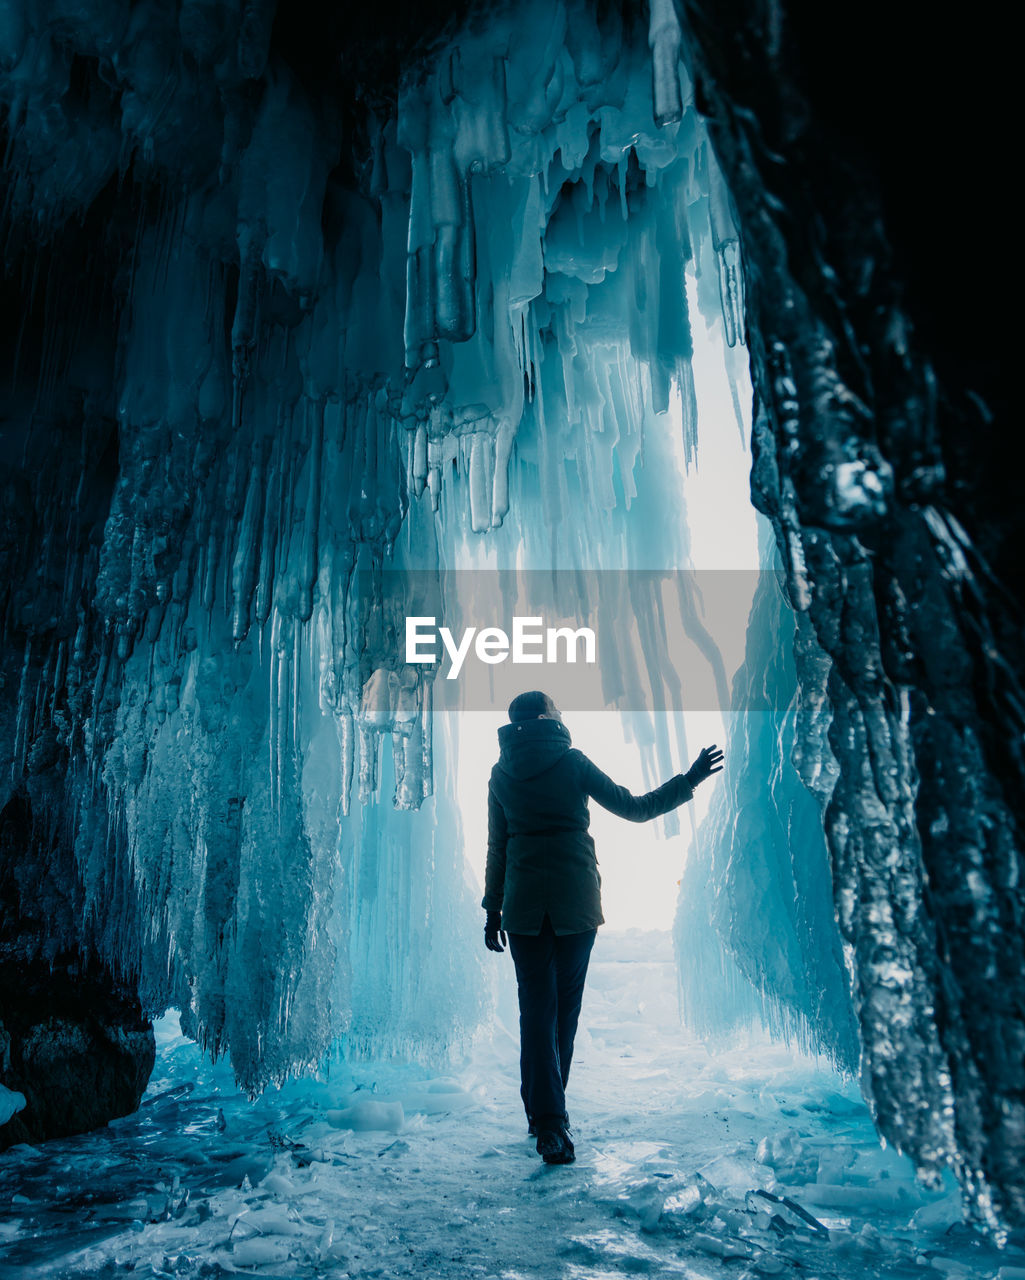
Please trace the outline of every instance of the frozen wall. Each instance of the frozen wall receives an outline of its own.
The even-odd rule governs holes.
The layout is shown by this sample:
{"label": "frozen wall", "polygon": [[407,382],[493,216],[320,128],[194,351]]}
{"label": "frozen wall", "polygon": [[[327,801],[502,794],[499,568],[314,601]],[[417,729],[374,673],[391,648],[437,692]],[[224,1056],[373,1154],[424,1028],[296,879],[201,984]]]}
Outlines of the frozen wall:
{"label": "frozen wall", "polygon": [[[747,320],[756,398],[752,494],[773,524],[797,618],[795,765],[823,808],[835,903],[862,1041],[861,1084],[882,1132],[913,1155],[927,1176],[946,1160],[958,1170],[974,1217],[987,1226],[1025,1218],[1021,1152],[1025,1129],[1022,913],[1023,714],[1019,568],[1008,548],[1020,545],[1021,501],[1009,491],[994,332],[981,324],[1000,288],[985,270],[945,268],[951,245],[966,243],[962,208],[948,201],[948,158],[970,156],[972,207],[985,207],[1002,164],[991,122],[999,118],[1003,83],[993,71],[990,27],[972,20],[951,29],[870,2],[835,25],[820,7],[693,3],[688,4],[695,85],[743,227]],[[941,126],[949,68],[957,68],[959,109]]]}
{"label": "frozen wall", "polygon": [[[766,564],[752,605],[744,665],[736,676],[733,704],[750,709],[726,715],[729,751],[705,821],[698,832],[682,878],[674,931],[680,966],[681,1006],[686,1024],[714,1040],[758,1018],[774,1034],[829,1057],[842,1072],[857,1073],[861,1044],[850,1001],[849,980],[834,912],[830,866],[819,806],[793,765],[799,702],[793,655],[795,623],[783,573],[763,532],[762,556]],[[835,769],[831,755],[820,755],[820,768]]]}
{"label": "frozen wall", "polygon": [[[148,1008],[179,1004],[189,1031],[215,1052],[225,1050],[248,1087],[315,1064],[339,1034],[353,1051],[442,1052],[471,1034],[480,1016],[479,958],[451,780],[435,767],[430,670],[402,661],[403,615],[445,608],[442,550],[501,530],[504,562],[591,568],[676,567],[685,559],[683,527],[664,520],[674,498],[654,468],[676,388],[687,461],[698,447],[688,292],[743,368],[742,278],[728,195],[679,60],[680,29],[671,7],[657,7],[649,25],[611,12],[600,25],[588,6],[531,4],[493,15],[408,62],[391,100],[362,101],[355,117],[343,87],[293,66],[273,43],[269,10],[164,6],[16,9],[8,26],[1,93],[9,124],[9,259],[28,306],[19,332],[9,440],[16,535],[5,550],[13,594],[4,618],[10,707],[5,786],[53,807],[53,776],[82,894],[80,925],[107,964],[136,981]],[[637,579],[628,604],[647,638],[644,663],[607,655],[607,671],[633,683],[673,680],[656,585]],[[664,772],[673,744],[651,735],[648,770]]]}

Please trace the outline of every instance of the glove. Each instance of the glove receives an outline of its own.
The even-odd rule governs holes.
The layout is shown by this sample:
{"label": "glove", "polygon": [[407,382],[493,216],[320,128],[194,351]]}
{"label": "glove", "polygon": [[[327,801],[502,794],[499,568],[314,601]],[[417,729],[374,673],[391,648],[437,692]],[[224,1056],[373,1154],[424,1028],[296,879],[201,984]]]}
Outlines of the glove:
{"label": "glove", "polygon": [[695,787],[713,774],[723,770],[723,752],[714,744],[703,749],[694,763],[684,776],[691,787]]}
{"label": "glove", "polygon": [[484,937],[487,949],[500,953],[504,951],[507,942],[506,933],[501,930],[501,912],[487,912]]}

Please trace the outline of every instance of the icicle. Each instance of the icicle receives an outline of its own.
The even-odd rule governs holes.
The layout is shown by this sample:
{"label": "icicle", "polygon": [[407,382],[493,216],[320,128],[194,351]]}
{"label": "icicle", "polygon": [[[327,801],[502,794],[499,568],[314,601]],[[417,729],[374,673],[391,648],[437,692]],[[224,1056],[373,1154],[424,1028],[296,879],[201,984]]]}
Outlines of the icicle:
{"label": "icicle", "polygon": [[321,478],[324,426],[324,399],[319,399],[307,408],[311,420],[311,438],[308,461],[309,479],[306,504],[304,512],[299,578],[299,617],[306,623],[312,615],[313,605],[313,592],[318,570],[318,531],[321,509]]}
{"label": "icicle", "polygon": [[747,438],[744,412],[739,398],[738,381],[737,377],[729,376],[728,380],[733,410],[740,439],[743,445],[747,445]]}
{"label": "icicle", "polygon": [[256,583],[258,535],[262,522],[265,486],[261,449],[254,448],[245,503],[238,531],[238,542],[232,566],[232,636],[237,641],[243,639],[249,630],[251,606]]}
{"label": "icicle", "polygon": [[680,392],[682,415],[682,432],[684,444],[686,466],[692,466],[696,462],[698,453],[698,420],[697,399],[691,360],[681,360],[677,369],[677,375]]}
{"label": "icicle", "polygon": [[730,348],[739,343],[744,344],[744,311],[743,280],[740,248],[735,222],[730,207],[730,196],[718,164],[713,157],[709,155],[709,211],[713,245],[718,257],[721,304],[727,343]]}
{"label": "icicle", "polygon": [[158,724],[163,724],[167,717],[166,689],[165,685],[158,680],[153,686],[152,695],[152,703],[157,719]]}
{"label": "icicle", "polygon": [[216,590],[217,574],[220,563],[220,543],[216,533],[212,530],[208,536],[205,547],[202,569],[202,601],[203,607],[208,613],[212,611],[216,598]]}
{"label": "icicle", "polygon": [[491,495],[494,479],[491,436],[485,432],[472,432],[469,468],[469,476],[471,527],[474,532],[486,532],[491,526]]}
{"label": "icicle", "polygon": [[429,315],[429,305],[425,304],[431,337],[443,337],[453,341],[465,341],[471,336],[474,326],[473,274],[474,266],[472,210],[468,183],[457,171],[449,143],[442,140],[440,127],[433,127],[430,166],[430,189],[433,256],[431,279],[433,286],[433,319]]}
{"label": "icicle", "polygon": [[340,746],[340,775],[341,779],[340,810],[344,817],[350,813],[354,760],[354,738],[353,719],[350,711],[346,710],[337,715],[335,720]]}
{"label": "icicle", "polygon": [[495,528],[500,527],[509,509],[509,484],[508,473],[512,447],[515,437],[515,431],[508,419],[503,417],[498,420],[495,444],[494,479],[491,514],[491,525]]}
{"label": "icicle", "polygon": [[292,621],[293,643],[290,664],[291,681],[290,696],[290,736],[289,747],[292,752],[296,751],[301,741],[301,706],[300,693],[303,667],[302,658],[304,635],[309,628],[308,622]]}
{"label": "icicle", "polygon": [[482,161],[486,167],[505,165],[511,156],[508,123],[508,109],[506,75],[507,58],[496,56],[491,59],[490,99],[487,110],[482,114],[486,125],[486,150]]}
{"label": "icicle", "polygon": [[649,44],[652,62],[652,92],[655,123],[661,127],[681,119],[683,107],[680,88],[679,67],[681,47],[681,32],[673,0],[650,0]]}
{"label": "icicle", "polygon": [[268,731],[267,740],[269,751],[269,796],[272,811],[277,812],[279,800],[277,786],[280,775],[278,770],[279,716],[279,700],[277,694],[279,684],[280,614],[275,609],[270,622],[271,634],[268,655]]}
{"label": "icicle", "polygon": [[417,424],[415,430],[412,451],[412,486],[415,497],[420,497],[424,490],[428,473],[428,449],[427,428],[423,422]]}
{"label": "icicle", "polygon": [[28,709],[32,696],[29,677],[32,652],[32,642],[31,638],[26,641],[25,651],[20,673],[12,759],[17,763],[19,772],[24,770],[29,738],[29,720]]}
{"label": "icicle", "polygon": [[255,596],[254,609],[256,618],[262,626],[269,618],[273,602],[277,541],[282,513],[286,448],[290,441],[289,422],[285,417],[283,409],[278,412],[277,431],[269,465],[266,485],[267,495],[264,504],[260,551],[259,576]]}
{"label": "icicle", "polygon": [[431,91],[429,86],[425,91],[411,90],[401,95],[399,109],[399,142],[409,147],[412,154],[412,188],[410,198],[407,245],[406,298],[404,337],[407,368],[417,369],[425,359],[429,359],[436,312],[435,289],[435,259],[433,251],[436,205],[442,204],[444,187],[435,194],[435,182],[443,182],[443,174],[434,172],[429,136],[432,113],[429,98]]}
{"label": "icicle", "polygon": [[391,736],[393,761],[393,771],[395,779],[395,789],[393,797],[393,804],[396,809],[409,810],[419,806],[419,789],[416,785],[417,779],[413,779],[407,756],[410,746],[410,740],[407,735],[393,732]]}
{"label": "icicle", "polygon": [[720,276],[720,288],[727,343],[731,348],[739,342],[744,346],[744,319],[743,276],[740,259],[740,248],[738,240],[731,240],[722,245],[718,252]]}
{"label": "icicle", "polygon": [[275,709],[276,736],[274,744],[274,764],[275,774],[274,793],[277,799],[276,812],[280,821],[281,815],[281,803],[290,743],[292,695],[292,632],[296,624],[292,618],[282,618],[276,662],[277,686],[274,695],[276,704]]}
{"label": "icicle", "polygon": [[618,184],[621,217],[624,223],[628,220],[629,214],[627,200],[627,181],[629,164],[628,159],[628,153],[624,153],[617,164]]}
{"label": "icicle", "polygon": [[433,685],[430,680],[424,680],[420,687],[422,764],[420,774],[422,781],[422,795],[424,799],[433,794]]}
{"label": "icicle", "polygon": [[380,667],[373,671],[363,687],[359,711],[360,725],[373,727],[377,732],[389,727],[391,722],[389,686],[389,673],[387,669]]}
{"label": "icicle", "polygon": [[431,498],[432,511],[439,511],[442,485],[442,478],[441,469],[443,453],[443,448],[441,440],[431,439],[428,445],[428,487]]}
{"label": "icicle", "polygon": [[232,352],[233,391],[232,424],[236,433],[241,423],[242,400],[249,377],[251,357],[256,341],[256,317],[262,261],[263,237],[247,225],[241,225],[237,233],[240,262],[238,286],[238,295],[231,336]]}
{"label": "icicle", "polygon": [[380,746],[380,735],[376,732],[370,731],[361,724],[359,730],[359,760],[358,793],[361,805],[368,805],[375,797],[378,785],[378,762]]}

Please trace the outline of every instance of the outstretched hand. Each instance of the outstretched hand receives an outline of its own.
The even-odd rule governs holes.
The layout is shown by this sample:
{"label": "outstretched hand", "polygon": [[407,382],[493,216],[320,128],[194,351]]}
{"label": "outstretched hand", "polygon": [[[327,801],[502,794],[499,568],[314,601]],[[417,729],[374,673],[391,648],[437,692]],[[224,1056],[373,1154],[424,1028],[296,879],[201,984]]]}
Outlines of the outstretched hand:
{"label": "outstretched hand", "polygon": [[723,753],[716,744],[712,745],[703,749],[685,776],[692,787],[697,785],[705,780],[713,774],[723,770]]}
{"label": "outstretched hand", "polygon": [[504,952],[507,941],[506,933],[500,929],[500,913],[488,913],[484,936],[487,949],[500,953]]}

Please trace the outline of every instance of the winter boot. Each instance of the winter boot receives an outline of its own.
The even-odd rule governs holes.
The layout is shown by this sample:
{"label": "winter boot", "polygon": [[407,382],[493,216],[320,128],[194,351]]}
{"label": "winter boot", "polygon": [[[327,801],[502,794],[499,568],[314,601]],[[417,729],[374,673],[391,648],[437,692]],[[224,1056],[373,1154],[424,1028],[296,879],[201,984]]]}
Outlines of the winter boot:
{"label": "winter boot", "polygon": [[538,1126],[536,1149],[546,1164],[567,1164],[575,1161],[575,1149],[565,1126],[561,1123],[553,1127]]}

